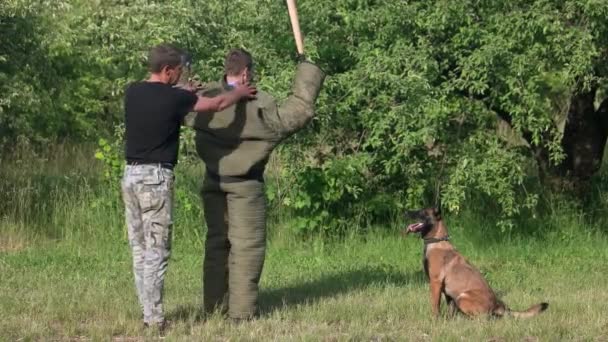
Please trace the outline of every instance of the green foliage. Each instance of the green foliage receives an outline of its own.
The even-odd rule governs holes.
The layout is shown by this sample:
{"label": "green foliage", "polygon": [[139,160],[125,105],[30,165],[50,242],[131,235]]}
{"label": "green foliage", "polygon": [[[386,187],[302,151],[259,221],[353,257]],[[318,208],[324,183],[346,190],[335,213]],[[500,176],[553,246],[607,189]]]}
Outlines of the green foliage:
{"label": "green foliage", "polygon": [[[365,170],[366,160],[355,160],[351,158],[360,158],[365,156],[354,156],[333,160],[326,163],[320,168],[309,167],[303,171],[307,176],[297,178],[295,186],[299,189],[284,199],[284,204],[292,208],[297,216],[293,223],[293,229],[303,233],[323,232],[331,235],[345,232],[353,222],[354,217],[349,217],[353,212],[358,211],[362,214],[372,211],[381,210],[384,205],[390,205],[395,203],[382,203],[378,202],[374,205],[374,199],[360,200],[366,187]],[[367,211],[361,206],[368,206]]]}
{"label": "green foliage", "polygon": [[[497,112],[508,113],[516,134],[531,134],[533,144],[546,146],[554,163],[564,159],[558,122],[563,119],[564,103],[568,103],[570,96],[591,86],[606,83],[606,21],[597,16],[608,11],[608,3],[595,1],[423,1],[403,2],[349,1],[345,0],[302,5],[305,32],[309,32],[308,42],[331,41],[333,49],[323,51],[316,45],[320,60],[329,61],[329,69],[337,73],[328,81],[320,103],[313,133],[298,141],[302,146],[294,149],[293,168],[301,192],[294,195],[294,203],[303,203],[309,218],[309,230],[323,224],[331,228],[336,217],[364,218],[363,224],[386,216],[386,212],[371,205],[380,194],[391,199],[386,202],[395,212],[404,207],[431,206],[438,194],[449,211],[457,212],[466,207],[471,196],[482,194],[498,205],[503,231],[513,226],[512,218],[526,209],[534,208],[539,194],[526,191],[524,181],[529,173],[530,154],[527,149],[511,143],[497,133]],[[336,158],[358,170],[357,176],[349,175],[340,179],[340,189],[357,188],[365,178],[360,195],[354,196],[348,191],[332,192],[331,174]],[[337,13],[332,16],[315,17],[314,12]],[[337,194],[320,199],[326,193]]]}
{"label": "green foliage", "polygon": [[98,148],[95,153],[95,158],[103,163],[103,173],[102,171],[103,179],[111,186],[116,187],[122,175],[124,163],[124,125],[118,125],[115,130],[113,138],[111,141],[100,137],[98,144]]}
{"label": "green foliage", "polygon": [[[470,196],[483,195],[498,206],[504,229],[508,228],[515,216],[534,206],[539,193],[525,190],[524,181],[529,174],[530,150],[503,138],[497,131],[497,112],[508,114],[515,136],[529,134],[533,145],[546,146],[554,163],[565,158],[560,144],[565,111],[572,95],[594,86],[607,87],[608,2],[597,0],[488,1],[484,0],[445,1],[303,0],[298,3],[307,54],[330,74],[318,103],[317,116],[308,130],[301,132],[281,148],[282,163],[283,193],[272,183],[267,194],[273,205],[285,204],[294,211],[298,231],[344,231],[355,222],[365,227],[398,214],[402,208],[433,205],[438,188],[446,209],[457,212],[467,207]],[[204,81],[220,77],[223,57],[229,47],[245,47],[255,55],[259,87],[282,98],[288,93],[293,71],[294,45],[284,2],[267,0],[228,2],[223,1],[73,0],[43,1],[7,0],[0,5],[0,46],[8,48],[0,51],[0,130],[2,143],[12,145],[20,141],[44,142],[57,138],[96,140],[111,133],[114,126],[122,121],[122,93],[127,83],[146,77],[143,63],[148,47],[162,41],[172,41],[190,50],[196,58],[194,70]],[[111,179],[117,177],[119,156],[105,149],[118,150],[118,145],[102,144],[100,156]],[[191,133],[185,132],[183,154],[192,158]]]}

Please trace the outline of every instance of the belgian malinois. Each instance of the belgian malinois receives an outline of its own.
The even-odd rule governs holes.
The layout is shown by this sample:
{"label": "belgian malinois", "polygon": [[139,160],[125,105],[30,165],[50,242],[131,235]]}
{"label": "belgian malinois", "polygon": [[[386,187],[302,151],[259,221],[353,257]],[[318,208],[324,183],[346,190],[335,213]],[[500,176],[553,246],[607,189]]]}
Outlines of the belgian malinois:
{"label": "belgian malinois", "polygon": [[407,211],[407,217],[418,222],[409,225],[402,233],[406,235],[410,233],[419,233],[424,241],[424,247],[423,252],[424,256],[423,263],[424,270],[430,283],[432,312],[435,317],[439,315],[442,293],[444,294],[449,308],[449,315],[453,316],[456,312],[460,312],[470,317],[481,315],[486,315],[498,317],[509,316],[520,318],[526,318],[535,316],[547,309],[548,303],[539,303],[524,311],[512,311],[500,300],[496,296],[480,272],[465,259],[450,243],[447,228],[438,209],[434,208],[429,208],[416,211]]}

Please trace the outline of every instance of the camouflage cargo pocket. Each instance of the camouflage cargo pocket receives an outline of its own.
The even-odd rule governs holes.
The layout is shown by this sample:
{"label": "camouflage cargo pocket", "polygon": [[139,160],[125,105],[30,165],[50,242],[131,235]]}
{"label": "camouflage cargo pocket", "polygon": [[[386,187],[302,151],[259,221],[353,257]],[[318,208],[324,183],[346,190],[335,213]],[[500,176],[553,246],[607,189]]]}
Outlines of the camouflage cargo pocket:
{"label": "camouflage cargo pocket", "polygon": [[160,185],[163,181],[163,177],[160,168],[151,168],[141,175],[141,183],[145,185]]}
{"label": "camouflage cargo pocket", "polygon": [[140,194],[140,199],[141,211],[145,213],[146,212],[154,210],[158,210],[162,208],[164,200],[164,195],[160,188],[156,189],[148,189]]}

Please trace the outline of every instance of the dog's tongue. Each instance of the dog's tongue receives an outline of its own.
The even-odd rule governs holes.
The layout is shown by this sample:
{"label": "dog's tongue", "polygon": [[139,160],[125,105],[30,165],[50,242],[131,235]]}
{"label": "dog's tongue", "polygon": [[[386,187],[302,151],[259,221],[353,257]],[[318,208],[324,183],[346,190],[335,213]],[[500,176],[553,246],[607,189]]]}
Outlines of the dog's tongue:
{"label": "dog's tongue", "polygon": [[417,223],[416,223],[408,225],[407,230],[409,232],[417,232],[423,225],[423,223],[419,222]]}

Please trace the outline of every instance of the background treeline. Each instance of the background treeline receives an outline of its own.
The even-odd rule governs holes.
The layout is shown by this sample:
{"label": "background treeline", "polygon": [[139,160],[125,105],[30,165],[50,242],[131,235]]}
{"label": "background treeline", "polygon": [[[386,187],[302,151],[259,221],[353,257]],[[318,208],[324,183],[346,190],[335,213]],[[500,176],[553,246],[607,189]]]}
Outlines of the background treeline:
{"label": "background treeline", "polygon": [[[392,222],[403,208],[434,204],[438,190],[445,209],[453,213],[472,208],[493,215],[502,231],[512,230],[522,213],[533,217],[549,194],[563,193],[579,205],[603,199],[601,167],[608,130],[608,2],[603,0],[453,0],[302,0],[298,2],[307,55],[329,73],[313,124],[280,148],[269,169],[268,198],[275,211],[289,212],[289,226],[301,232],[343,232],[352,227],[365,227]],[[5,0],[0,3],[0,141],[3,159],[19,160],[14,151],[50,151],[56,146],[96,144],[105,176],[99,181],[117,185],[122,159],[121,123],[123,119],[122,100],[124,85],[145,76],[144,62],[148,46],[171,40],[195,55],[194,70],[203,81],[219,79],[224,54],[231,47],[244,47],[254,54],[259,87],[281,98],[288,93],[294,68],[294,44],[284,1],[269,0],[243,1],[53,0]],[[188,179],[185,175],[178,196],[184,211],[199,215],[195,186],[200,170]],[[181,171],[201,169],[192,148],[192,132],[185,131]],[[5,194],[20,182],[4,183]],[[116,210],[120,210],[119,199],[113,198]]]}

